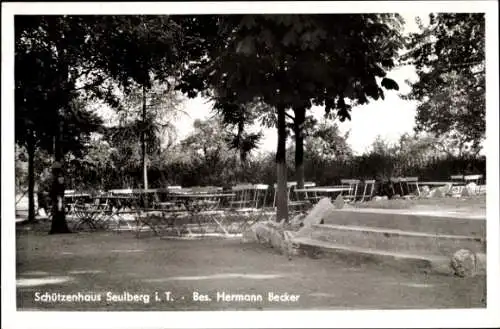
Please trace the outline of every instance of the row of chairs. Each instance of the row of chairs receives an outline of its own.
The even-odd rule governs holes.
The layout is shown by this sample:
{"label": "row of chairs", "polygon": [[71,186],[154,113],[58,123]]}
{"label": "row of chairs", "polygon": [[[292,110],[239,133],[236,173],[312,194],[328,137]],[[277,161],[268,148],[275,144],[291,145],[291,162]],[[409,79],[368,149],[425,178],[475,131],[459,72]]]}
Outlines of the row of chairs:
{"label": "row of chairs", "polygon": [[478,174],[476,175],[450,175],[450,182],[431,182],[419,181],[418,177],[393,177],[389,179],[392,184],[393,194],[400,194],[401,196],[410,195],[420,195],[421,191],[419,186],[426,185],[432,185],[436,186],[440,185],[444,185],[447,183],[451,183],[455,185],[465,185],[469,183],[474,183],[479,186],[483,179],[483,175]]}
{"label": "row of chairs", "polygon": [[[221,205],[237,209],[246,208],[258,208],[264,205],[268,191],[268,185],[262,184],[240,184],[233,186],[229,192],[233,195]],[[157,189],[139,190],[134,190],[130,189],[124,190],[112,190],[111,193],[119,195],[126,194],[142,194],[144,196],[148,195],[149,204],[165,205],[168,201],[162,198],[161,195],[168,195],[169,198],[175,198],[175,193],[170,193],[168,192],[202,194],[216,194],[223,193],[224,191],[223,187],[211,186],[198,186],[186,188],[182,188],[181,186],[169,186],[169,187]],[[213,196],[214,200],[219,198]]]}
{"label": "row of chairs", "polygon": [[[348,179],[341,179],[341,187],[347,187],[348,189],[346,193],[342,194],[343,198],[348,201],[352,202],[359,201],[366,201],[370,200],[373,196],[375,191],[375,180],[370,180]],[[361,190],[360,186],[363,186],[363,190],[360,195]]]}
{"label": "row of chairs", "polygon": [[[375,180],[344,179],[341,180],[341,185],[330,187],[339,187],[344,190],[340,193],[346,202],[367,201],[373,197],[375,190]],[[301,206],[321,198],[314,189],[317,185],[313,182],[304,182],[304,188],[306,191],[299,192],[295,190],[297,186],[297,182],[287,182],[287,193],[289,206]],[[276,183],[275,185],[275,190],[273,202],[273,207],[276,207]],[[307,191],[307,189],[311,189],[311,191]]]}
{"label": "row of chairs", "polygon": [[[265,184],[239,184],[232,187],[229,192],[233,195],[224,202],[225,206],[238,209],[249,208],[261,208],[266,206],[269,193],[269,186]],[[169,186],[165,188],[155,189],[115,189],[105,192],[110,195],[133,195],[148,199],[150,205],[160,205],[169,202],[160,196],[165,195],[173,196],[169,192],[204,193],[222,193],[224,188],[213,186],[201,186],[186,188],[179,186]],[[362,181],[354,179],[342,179],[340,187],[345,188],[342,194],[346,201],[368,200],[373,196],[375,180],[368,180]],[[295,191],[298,182],[287,182],[287,191],[288,203],[290,207],[308,204],[312,201],[319,199],[318,193],[313,191],[300,193]],[[316,187],[315,182],[304,182],[304,188],[312,188]],[[277,183],[274,186],[274,194],[272,206],[276,207],[276,199]],[[66,193],[68,197],[76,195],[74,190],[68,190]],[[360,195],[361,186],[364,187]]]}
{"label": "row of chairs", "polygon": [[391,177],[390,180],[391,184],[392,194],[398,194],[402,196],[411,195],[419,195],[420,193],[419,182],[418,177]]}
{"label": "row of chairs", "polygon": [[471,183],[475,183],[476,185],[480,185],[483,181],[483,175],[479,174],[474,174],[476,175],[453,175],[449,178],[453,181],[457,181],[462,182],[466,184]]}

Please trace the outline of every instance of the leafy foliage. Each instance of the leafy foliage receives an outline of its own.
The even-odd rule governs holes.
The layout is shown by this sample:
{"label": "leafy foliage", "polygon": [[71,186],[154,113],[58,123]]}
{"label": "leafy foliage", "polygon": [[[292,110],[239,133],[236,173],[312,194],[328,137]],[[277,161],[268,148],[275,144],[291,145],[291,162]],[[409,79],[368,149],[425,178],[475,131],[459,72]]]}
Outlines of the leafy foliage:
{"label": "leafy foliage", "polygon": [[417,110],[417,131],[425,131],[433,133],[438,136],[445,135],[453,140],[459,154],[467,151],[463,145],[471,144],[470,152],[477,153],[481,147],[481,142],[485,136],[485,25],[484,14],[476,13],[442,13],[430,14],[429,26],[421,26],[421,32],[411,35],[408,46],[410,50],[404,57],[405,61],[415,65],[420,80],[412,84],[412,91],[406,98],[421,100]]}
{"label": "leafy foliage", "polygon": [[[210,87],[214,87],[214,95],[219,101],[245,103],[258,99],[273,107],[278,105],[288,109],[300,104],[307,108],[311,107],[311,100],[316,104],[325,106],[326,110],[338,109],[340,118],[348,118],[350,105],[345,103],[345,98],[355,100],[361,104],[367,103],[369,97],[377,99],[383,95],[382,89],[378,86],[375,77],[385,78],[385,70],[393,67],[397,50],[402,46],[402,40],[398,30],[403,21],[396,15],[361,15],[310,15],[238,15],[211,17],[196,17],[197,22],[206,22],[208,33],[216,31],[218,42],[214,42],[214,35],[208,35],[202,44],[206,49],[202,59],[192,64],[192,69],[186,73],[178,88],[192,96]],[[386,78],[384,85],[390,88],[397,88],[397,84]],[[218,23],[218,28],[209,25]]]}
{"label": "leafy foliage", "polygon": [[[193,96],[208,89],[212,90],[211,94],[220,104],[246,104],[252,102],[261,102],[269,105],[269,112],[277,112],[278,146],[276,156],[278,175],[278,218],[287,218],[286,193],[286,109],[310,109],[313,104],[324,106],[327,113],[335,109],[340,120],[350,119],[351,105],[368,103],[368,98],[380,99],[384,94],[376,79],[381,78],[386,88],[397,88],[397,84],[386,77],[386,70],[395,66],[394,59],[402,45],[402,39],[399,31],[402,23],[400,16],[385,14],[364,14],[360,15],[275,15],[242,15],[195,17],[191,22],[194,30],[205,36],[201,41],[201,47],[205,49],[189,68],[178,88],[189,95]],[[296,157],[297,162],[303,157],[299,146]],[[207,27],[206,34],[199,32],[201,26]],[[297,122],[298,127],[304,123],[301,117]],[[299,130],[295,129],[296,136],[300,135]],[[225,112],[234,111],[229,108]]]}
{"label": "leafy foliage", "polygon": [[306,156],[332,160],[338,160],[350,158],[353,153],[347,141],[349,134],[348,132],[342,135],[337,124],[326,120],[322,121],[324,122],[319,123],[317,127],[309,136],[306,140],[305,143]]}

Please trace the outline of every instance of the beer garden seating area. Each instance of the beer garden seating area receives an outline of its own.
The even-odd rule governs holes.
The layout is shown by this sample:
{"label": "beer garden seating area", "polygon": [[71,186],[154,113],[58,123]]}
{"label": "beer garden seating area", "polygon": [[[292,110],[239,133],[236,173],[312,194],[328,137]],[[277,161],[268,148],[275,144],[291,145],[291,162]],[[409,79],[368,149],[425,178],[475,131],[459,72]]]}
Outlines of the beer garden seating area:
{"label": "beer garden seating area", "polygon": [[[116,189],[103,192],[93,193],[71,190],[65,190],[65,201],[67,216],[72,225],[72,229],[76,231],[87,228],[91,230],[106,229],[113,227],[117,230],[136,230],[138,238],[142,230],[149,229],[159,236],[161,227],[171,227],[179,236],[189,225],[196,225],[200,227],[208,222],[216,225],[220,232],[227,235],[229,223],[224,224],[224,218],[231,215],[236,218],[240,218],[240,232],[243,225],[250,225],[248,213],[273,213],[277,202],[277,185],[271,186],[264,184],[238,184],[228,189],[215,186],[198,186],[192,187],[170,186],[152,189]],[[289,211],[303,211],[308,209],[322,198],[328,197],[333,200],[340,195],[346,204],[354,204],[372,200],[376,193],[376,180],[340,179],[341,185],[317,186],[314,182],[306,181],[301,189],[295,181],[287,182],[287,194]],[[419,181],[418,177],[391,177],[389,188],[392,194],[404,198],[416,198],[427,197],[423,187],[434,188],[447,185],[448,191],[444,196],[460,196],[466,185],[472,183],[475,194],[486,193],[482,175],[454,175],[445,181]]]}

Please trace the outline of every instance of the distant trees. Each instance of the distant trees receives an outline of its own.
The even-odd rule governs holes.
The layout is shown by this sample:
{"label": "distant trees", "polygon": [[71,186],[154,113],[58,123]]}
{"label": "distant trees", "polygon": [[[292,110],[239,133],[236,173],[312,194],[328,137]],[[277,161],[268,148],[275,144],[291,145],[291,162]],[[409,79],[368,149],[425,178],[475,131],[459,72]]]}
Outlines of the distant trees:
{"label": "distant trees", "polygon": [[308,155],[313,156],[320,157],[326,160],[341,160],[351,158],[353,154],[353,152],[349,144],[348,145],[349,132],[342,134],[340,131],[338,124],[329,120],[322,120],[311,132],[305,142],[305,149]]}
{"label": "distant trees", "polygon": [[[25,147],[31,160],[37,147],[51,150],[54,155],[54,214],[51,233],[68,232],[62,205],[64,186],[65,155],[88,142],[91,132],[101,131],[109,142],[109,148],[93,146],[84,163],[97,168],[120,166],[118,158],[111,158],[113,164],[101,158],[118,150],[124,161],[128,155],[142,164],[143,187],[148,188],[148,156],[160,162],[161,136],[173,142],[172,117],[178,112],[179,98],[174,89],[192,97],[202,95],[214,101],[214,108],[221,116],[220,121],[196,122],[195,133],[185,140],[180,148],[197,150],[190,156],[214,167],[229,149],[237,149],[240,165],[251,157],[251,151],[260,143],[261,133],[247,128],[256,121],[277,128],[278,141],[276,157],[278,220],[288,219],[286,189],[287,174],[286,155],[286,140],[292,131],[295,141],[295,171],[299,186],[303,185],[305,152],[310,152],[334,159],[349,159],[352,153],[333,121],[315,122],[308,113],[313,106],[324,107],[327,118],[350,119],[352,107],[384,98],[384,89],[398,89],[398,84],[385,75],[397,64],[399,52],[405,44],[400,31],[404,22],[398,14],[337,14],[328,15],[74,16],[16,16],[16,134],[16,141]],[[460,154],[467,151],[465,145],[472,142],[472,151],[477,151],[484,136],[484,16],[477,14],[440,14],[430,16],[430,24],[409,38],[404,60],[416,66],[419,81],[412,84],[412,92],[406,97],[419,100],[417,129],[454,138]],[[123,120],[121,128],[103,129],[99,120],[88,111],[81,99],[85,97],[101,99],[113,107]],[[420,146],[407,139],[401,143],[416,151]],[[140,140],[140,144],[123,143],[124,140]],[[223,131],[214,131],[215,127],[224,127]]]}
{"label": "distant trees", "polygon": [[419,80],[411,85],[412,90],[408,97],[420,101],[417,111],[417,130],[428,132],[447,139],[446,149],[459,156],[467,154],[478,154],[481,148],[481,143],[485,136],[485,19],[483,13],[441,13],[429,15],[429,26],[420,26],[420,32],[411,35],[408,44],[409,52],[403,57],[406,62],[415,65]]}
{"label": "distant trees", "polygon": [[173,85],[169,83],[162,83],[156,80],[152,82],[146,94],[140,85],[131,85],[129,91],[119,98],[122,110],[118,111],[116,125],[107,129],[105,139],[117,148],[122,150],[121,155],[130,154],[123,158],[123,166],[140,164],[143,171],[143,180],[142,185],[145,189],[148,185],[148,168],[151,162],[149,157],[165,150],[175,143],[177,135],[177,131],[174,122],[181,116],[185,114],[180,107],[182,100],[181,94],[173,90]]}
{"label": "distant trees", "polygon": [[137,86],[140,90],[142,110],[141,115],[141,122],[135,127],[140,136],[141,144],[141,158],[143,174],[143,188],[148,189],[148,137],[152,137],[150,132],[159,126],[153,127],[152,122],[154,116],[148,109],[147,99],[155,80],[167,84],[171,83],[170,79],[176,76],[183,63],[182,50],[183,35],[181,27],[167,15],[157,15],[153,16],[137,15],[135,16],[99,16],[98,21],[99,31],[93,38],[96,43],[96,65],[114,79],[123,87],[126,94],[135,93],[137,96]]}

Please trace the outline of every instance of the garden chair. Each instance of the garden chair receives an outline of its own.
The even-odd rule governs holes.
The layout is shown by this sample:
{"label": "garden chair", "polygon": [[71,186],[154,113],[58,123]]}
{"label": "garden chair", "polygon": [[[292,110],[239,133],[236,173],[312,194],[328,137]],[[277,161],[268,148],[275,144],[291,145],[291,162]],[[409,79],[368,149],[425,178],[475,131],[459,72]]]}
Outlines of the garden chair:
{"label": "garden chair", "polygon": [[193,206],[197,206],[204,211],[210,211],[218,209],[220,205],[221,199],[217,195],[223,191],[223,187],[209,186],[195,186],[190,189],[192,194],[198,194],[203,197],[189,203]]}
{"label": "garden chair", "polygon": [[375,180],[365,180],[364,183],[363,193],[361,196],[361,202],[365,201],[369,201],[373,196],[375,188]]}
{"label": "garden chair", "polygon": [[174,185],[170,186],[167,186],[166,189],[169,190],[177,190],[182,189],[182,186],[178,185]]}
{"label": "garden chair", "polygon": [[75,198],[74,197],[74,196],[76,192],[75,190],[65,190],[64,193],[65,204],[66,210],[67,215],[71,215],[74,210],[74,208],[76,205],[78,200]]}
{"label": "garden chair", "polygon": [[269,187],[267,184],[254,184],[253,187],[254,188],[253,195],[252,206],[256,207],[254,208],[259,208],[260,204],[263,207],[266,201],[268,191]]}
{"label": "garden chair", "polygon": [[254,189],[252,184],[238,184],[230,188],[234,194],[229,202],[230,207],[239,209],[246,208],[250,205],[253,199]]}
{"label": "garden chair", "polygon": [[348,190],[344,192],[342,192],[342,196],[345,201],[350,202],[355,202],[357,197],[358,188],[360,181],[361,180],[355,179],[341,179],[341,186],[347,188],[348,188]]}
{"label": "garden chair", "polygon": [[98,228],[107,228],[109,225],[108,216],[107,216],[110,212],[108,201],[105,197],[109,193],[105,193],[93,197],[93,201],[89,204],[75,204],[73,212],[76,218],[76,225],[72,228],[75,230],[79,230],[82,225],[87,225],[90,229],[94,230]]}
{"label": "garden chair", "polygon": [[464,175],[451,175],[450,178],[450,180],[454,181],[463,182],[464,180]]}
{"label": "garden chair", "polygon": [[264,205],[267,197],[267,193],[269,186],[265,184],[238,184],[240,185],[233,186],[231,190],[234,195],[229,202],[231,208],[245,208],[256,209]]}
{"label": "garden chair", "polygon": [[420,195],[420,190],[418,181],[418,177],[406,177],[405,180],[408,192],[410,194],[412,193],[418,196]]}
{"label": "garden chair", "polygon": [[472,183],[472,182],[476,184],[476,185],[480,185],[481,181],[483,177],[483,175],[477,174],[475,175],[465,175],[463,178],[465,184]]}
{"label": "garden chair", "polygon": [[[290,197],[288,202],[299,206],[302,205],[307,205],[316,201],[320,199],[320,197],[318,197],[317,192],[311,191],[306,191],[302,192],[295,191],[297,186],[293,186],[293,194],[295,195],[295,199],[291,201]],[[304,189],[315,187],[317,185],[313,182],[304,182]]]}
{"label": "garden chair", "polygon": [[177,190],[170,187],[168,187],[164,189],[158,189],[158,190],[154,195],[153,208],[155,209],[164,210],[168,210],[174,208],[176,204],[170,194],[172,191]]}
{"label": "garden chair", "polygon": [[397,195],[401,196],[401,197],[405,195],[405,192],[403,186],[404,179],[400,177],[391,177],[390,179],[391,187],[393,195]]}

